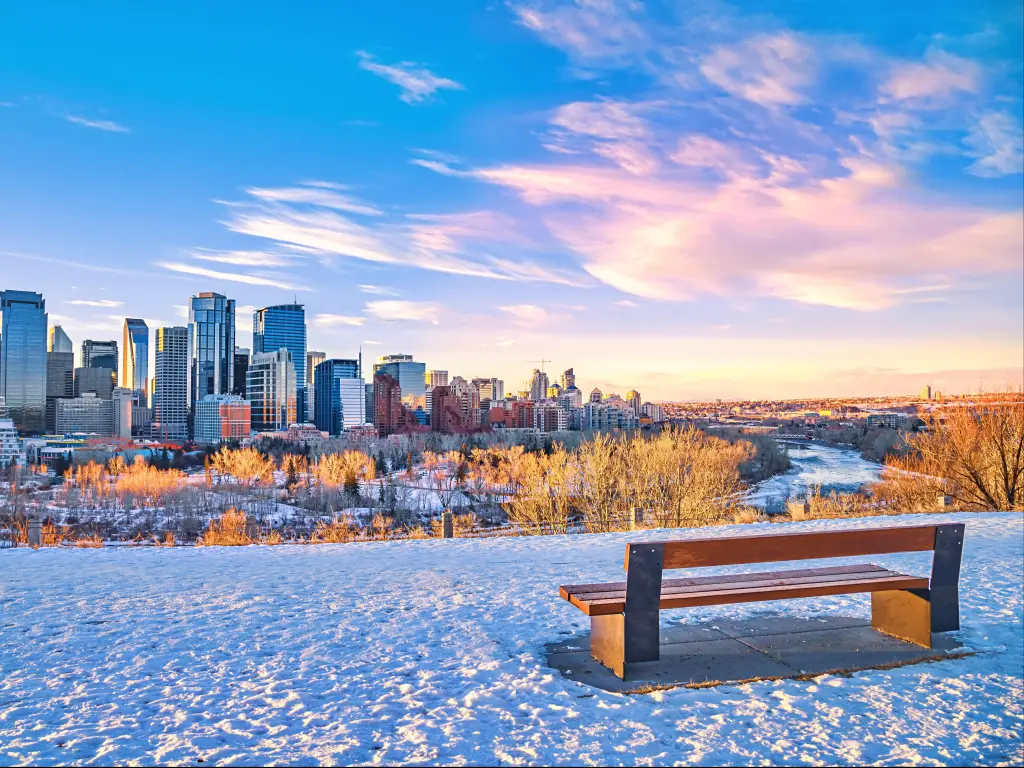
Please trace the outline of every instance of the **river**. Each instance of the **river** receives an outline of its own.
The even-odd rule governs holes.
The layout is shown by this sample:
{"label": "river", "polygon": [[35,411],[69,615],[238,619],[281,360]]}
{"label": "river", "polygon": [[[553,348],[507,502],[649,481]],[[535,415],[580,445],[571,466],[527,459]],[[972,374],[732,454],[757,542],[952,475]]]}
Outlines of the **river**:
{"label": "river", "polygon": [[864,459],[857,450],[837,448],[816,444],[797,445],[788,444],[791,467],[787,472],[768,479],[752,487],[747,496],[747,502],[755,506],[765,507],[771,499],[786,499],[804,495],[811,486],[820,486],[822,493],[855,491],[864,484],[874,482],[880,478],[882,466]]}

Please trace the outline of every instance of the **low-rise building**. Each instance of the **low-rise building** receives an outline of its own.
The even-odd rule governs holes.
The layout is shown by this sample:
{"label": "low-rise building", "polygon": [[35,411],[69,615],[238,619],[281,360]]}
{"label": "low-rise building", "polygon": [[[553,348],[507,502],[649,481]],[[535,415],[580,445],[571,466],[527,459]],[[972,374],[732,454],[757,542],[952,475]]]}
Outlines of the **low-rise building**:
{"label": "low-rise building", "polygon": [[0,418],[0,467],[8,467],[12,465],[22,465],[26,462],[22,441],[12,419]]}
{"label": "low-rise building", "polygon": [[73,398],[61,398],[56,400],[56,430],[58,434],[82,433],[108,437],[114,435],[114,404],[112,399],[99,397],[95,392],[86,392],[82,396]]}

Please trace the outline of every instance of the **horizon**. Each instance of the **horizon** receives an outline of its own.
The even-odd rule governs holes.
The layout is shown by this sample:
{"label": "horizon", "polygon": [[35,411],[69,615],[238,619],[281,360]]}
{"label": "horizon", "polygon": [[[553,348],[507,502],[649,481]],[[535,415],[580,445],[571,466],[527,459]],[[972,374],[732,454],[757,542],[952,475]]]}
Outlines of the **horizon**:
{"label": "horizon", "polygon": [[58,18],[33,5],[17,9],[0,62],[7,76],[0,90],[0,141],[12,151],[0,181],[0,288],[40,292],[53,325],[65,327],[78,357],[84,338],[120,340],[125,317],[140,317],[151,327],[186,325],[188,297],[211,290],[236,300],[237,346],[251,348],[251,314],[256,308],[295,301],[306,306],[307,348],[341,358],[403,353],[452,375],[498,377],[514,392],[541,358],[550,377],[572,366],[584,391],[639,391],[648,402],[901,396],[928,385],[948,395],[1024,387],[1024,56],[1021,6],[937,4],[893,19],[878,3],[845,12],[779,3],[758,4],[756,13],[711,2],[686,11],[609,2],[448,4],[444,8],[362,9],[357,17],[327,5],[290,14],[235,4],[173,14],[126,4],[105,10],[65,7]]}

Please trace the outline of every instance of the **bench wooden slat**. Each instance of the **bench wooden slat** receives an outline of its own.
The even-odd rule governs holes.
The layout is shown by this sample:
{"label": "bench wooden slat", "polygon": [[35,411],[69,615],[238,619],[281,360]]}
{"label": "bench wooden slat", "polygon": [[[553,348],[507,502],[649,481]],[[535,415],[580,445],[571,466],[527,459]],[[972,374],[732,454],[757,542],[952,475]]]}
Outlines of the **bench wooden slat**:
{"label": "bench wooden slat", "polygon": [[[716,566],[840,557],[847,557],[934,550],[936,525],[923,526],[781,534],[668,541],[664,542],[664,569]],[[628,546],[625,566],[628,570]]]}
{"label": "bench wooden slat", "polygon": [[[677,586],[695,586],[703,584],[715,584],[746,581],[755,578],[771,579],[821,575],[889,572],[884,568],[871,564],[854,564],[856,565],[836,566],[807,569],[796,569],[768,572],[740,574],[728,574],[683,578],[663,579],[662,588]],[[604,592],[625,594],[626,582],[617,582],[569,585],[564,585],[559,588],[560,597],[568,601],[571,595]]]}
{"label": "bench wooden slat", "polygon": [[[810,583],[904,576],[904,574],[869,565],[860,570],[844,569],[840,572],[824,573],[812,573],[796,570],[797,571],[735,575],[727,579],[706,579],[699,583],[677,583],[696,580],[665,580],[662,585],[661,593],[662,599],[669,595],[712,591],[720,589],[740,589],[755,588],[759,586],[780,586]],[[568,599],[572,602],[592,602],[597,600],[618,599],[625,599],[625,588],[618,590],[605,590],[589,592],[570,592]]]}
{"label": "bench wooden slat", "polygon": [[[667,609],[750,602],[841,594],[892,590],[925,589],[930,585],[927,578],[897,574],[872,578],[854,578],[771,586],[758,585],[753,587],[711,590],[665,595],[660,602],[660,609]],[[586,602],[570,601],[586,614],[592,616],[622,613],[625,608],[625,597],[621,599],[603,599]]]}

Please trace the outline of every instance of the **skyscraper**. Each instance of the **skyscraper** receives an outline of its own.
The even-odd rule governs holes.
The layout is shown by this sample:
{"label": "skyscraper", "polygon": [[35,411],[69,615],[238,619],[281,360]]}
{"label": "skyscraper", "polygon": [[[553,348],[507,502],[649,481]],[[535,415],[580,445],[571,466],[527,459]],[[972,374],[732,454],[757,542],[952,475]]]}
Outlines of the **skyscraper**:
{"label": "skyscraper", "polygon": [[74,355],[72,351],[61,352],[57,351],[49,351],[47,355],[46,395],[45,428],[47,433],[54,433],[56,429],[56,404],[58,399],[74,397]]}
{"label": "skyscraper", "polygon": [[254,431],[273,431],[286,430],[290,424],[295,423],[297,414],[296,407],[296,374],[289,350],[282,348],[274,352],[258,353],[253,355],[248,369],[246,389],[247,399],[251,405],[251,426]]}
{"label": "skyscraper", "polygon": [[341,434],[344,430],[363,425],[367,422],[365,386],[362,379],[360,361],[356,359],[328,359],[317,365],[315,372],[315,392],[313,400],[315,406],[314,423],[319,430],[335,435]]}
{"label": "skyscraper", "polygon": [[247,348],[236,347],[234,352],[233,365],[234,368],[233,375],[234,382],[232,390],[233,394],[244,399],[246,395],[246,381],[250,355],[250,350]]}
{"label": "skyscraper", "polygon": [[532,373],[529,385],[530,399],[533,401],[538,402],[546,398],[549,383],[549,379],[546,373],[535,368]]}
{"label": "skyscraper", "polygon": [[380,436],[385,437],[394,433],[397,429],[401,414],[401,387],[397,380],[389,374],[376,373],[373,380],[374,404],[373,422]]}
{"label": "skyscraper", "polygon": [[137,318],[126,318],[124,324],[122,350],[123,358],[120,375],[121,387],[133,390],[135,403],[144,407],[148,405],[147,399],[149,372],[149,329],[144,320]]}
{"label": "skyscraper", "polygon": [[322,352],[307,350],[306,359],[306,413],[304,417],[307,422],[314,422],[315,418],[315,372],[318,365],[326,360],[326,354]]}
{"label": "skyscraper", "polygon": [[0,397],[5,401],[7,418],[12,419],[16,428],[22,432],[39,433],[45,428],[47,319],[44,299],[41,294],[27,291],[7,290],[0,293]]}
{"label": "skyscraper", "polygon": [[562,386],[563,390],[567,390],[572,387],[576,386],[574,370],[572,367],[564,371],[562,377]]}
{"label": "skyscraper", "polygon": [[374,366],[374,374],[386,374],[396,379],[400,388],[404,399],[410,402],[414,402],[418,399],[422,399],[426,390],[426,373],[425,364],[414,361],[413,356],[406,354],[393,354],[380,357],[378,361]]}
{"label": "skyscraper", "polygon": [[111,399],[113,391],[113,372],[107,368],[93,368],[79,367],[74,370],[74,397],[82,397],[88,392],[101,399]]}
{"label": "skyscraper", "polygon": [[428,390],[440,386],[448,386],[449,372],[446,370],[432,370],[425,372],[425,385]]}
{"label": "skyscraper", "polygon": [[115,379],[118,371],[118,351],[117,342],[113,340],[107,341],[97,341],[89,339],[82,342],[80,367],[95,368],[106,368],[113,372]]}
{"label": "skyscraper", "polygon": [[182,326],[157,328],[155,335],[153,390],[153,414],[152,433],[156,437],[168,440],[188,440],[189,411],[190,363],[191,356],[189,344],[190,329]]}
{"label": "skyscraper", "polygon": [[287,349],[290,353],[296,376],[296,391],[297,413],[301,415],[300,420],[305,420],[306,408],[305,400],[306,386],[306,331],[304,305],[295,303],[291,304],[276,305],[256,310],[253,315],[253,355],[276,352],[280,349]]}
{"label": "skyscraper", "polygon": [[642,404],[641,394],[635,390],[630,390],[626,395],[627,404],[632,408],[632,410],[638,414],[641,412]]}
{"label": "skyscraper", "polygon": [[50,328],[49,337],[49,344],[48,351],[52,352],[69,353],[73,353],[73,345],[70,339],[59,324]]}
{"label": "skyscraper", "polygon": [[191,298],[189,316],[190,377],[189,392],[189,407],[207,394],[231,394],[234,384],[235,316],[235,301],[215,292],[202,292]]}

